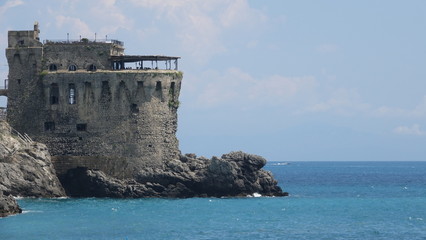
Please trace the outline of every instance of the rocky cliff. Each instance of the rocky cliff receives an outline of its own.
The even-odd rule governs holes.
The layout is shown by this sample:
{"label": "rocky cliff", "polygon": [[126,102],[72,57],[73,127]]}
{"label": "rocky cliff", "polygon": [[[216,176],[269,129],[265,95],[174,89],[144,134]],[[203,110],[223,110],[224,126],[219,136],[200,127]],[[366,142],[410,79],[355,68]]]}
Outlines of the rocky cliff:
{"label": "rocky cliff", "polygon": [[256,193],[266,196],[285,196],[288,194],[283,192],[270,172],[260,169],[266,164],[266,160],[262,157],[241,152],[232,152],[221,157],[222,158],[213,157],[212,159],[198,158],[193,154],[182,155],[179,160],[172,160],[166,163],[163,168],[147,168],[140,172],[136,179],[128,180],[121,180],[108,176],[100,170],[93,170],[85,168],[78,168],[69,170],[62,182],[69,195],[76,197],[115,197],[119,198],[128,197],[132,198],[149,197],[204,197],[243,196],[252,195]]}
{"label": "rocky cliff", "polygon": [[0,121],[0,191],[3,191],[5,195],[10,195],[28,197],[60,197],[66,195],[57,177],[50,159],[50,155],[45,145],[40,143],[32,142],[30,138],[15,131],[4,121]]}

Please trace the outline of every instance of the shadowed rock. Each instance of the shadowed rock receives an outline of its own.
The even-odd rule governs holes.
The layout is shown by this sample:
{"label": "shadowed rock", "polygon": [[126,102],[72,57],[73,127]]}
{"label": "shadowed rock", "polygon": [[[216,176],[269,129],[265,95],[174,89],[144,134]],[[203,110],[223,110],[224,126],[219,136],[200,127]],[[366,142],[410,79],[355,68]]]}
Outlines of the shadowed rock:
{"label": "shadowed rock", "polygon": [[0,217],[4,217],[15,214],[22,213],[22,210],[18,205],[16,201],[11,195],[7,196],[4,196],[2,192],[0,192]]}
{"label": "shadowed rock", "polygon": [[182,155],[179,160],[175,159],[166,163],[163,168],[147,168],[139,173],[136,179],[128,180],[121,180],[114,178],[108,176],[99,170],[93,170],[85,168],[77,168],[69,170],[62,181],[63,185],[66,190],[68,195],[76,197],[109,197],[124,198],[128,197],[132,198],[147,197],[171,197],[175,198],[198,197],[246,196],[258,193],[264,196],[285,196],[288,194],[283,192],[270,172],[260,169],[266,164],[266,160],[262,157],[241,152],[233,152],[225,154],[220,158],[215,157],[208,159],[202,157],[198,158],[193,154]]}

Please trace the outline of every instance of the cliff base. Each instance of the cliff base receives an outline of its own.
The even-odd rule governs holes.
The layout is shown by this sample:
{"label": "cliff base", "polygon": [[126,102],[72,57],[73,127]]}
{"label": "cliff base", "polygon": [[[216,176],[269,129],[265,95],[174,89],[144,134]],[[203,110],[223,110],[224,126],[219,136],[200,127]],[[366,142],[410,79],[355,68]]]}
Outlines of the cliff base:
{"label": "cliff base", "polygon": [[262,157],[241,152],[232,152],[228,154],[224,154],[221,158],[213,157],[212,159],[202,158],[197,158],[195,154],[182,155],[179,160],[172,160],[164,164],[164,168],[149,168],[145,169],[138,174],[135,179],[120,180],[106,175],[103,171],[84,168],[77,168],[69,170],[62,180],[62,183],[68,195],[72,197],[102,197],[125,198],[158,197],[186,198],[191,197],[231,197],[252,195],[256,193],[265,196],[287,196],[288,194],[282,191],[270,172],[260,169],[266,164],[266,160]]}

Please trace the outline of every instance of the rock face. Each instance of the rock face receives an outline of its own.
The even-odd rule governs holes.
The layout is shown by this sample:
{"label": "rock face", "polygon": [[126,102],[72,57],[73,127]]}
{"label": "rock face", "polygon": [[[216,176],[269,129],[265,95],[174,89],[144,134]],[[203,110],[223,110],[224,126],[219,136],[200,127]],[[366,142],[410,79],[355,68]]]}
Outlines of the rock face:
{"label": "rock face", "polygon": [[16,201],[11,195],[7,196],[4,196],[0,191],[0,217],[4,217],[15,214],[22,213],[22,210],[18,205]]}
{"label": "rock face", "polygon": [[57,177],[50,159],[50,155],[45,145],[40,143],[32,142],[29,138],[18,133],[11,129],[6,122],[0,120],[0,191],[4,191],[5,195],[10,195],[28,197],[60,197],[66,195]]}
{"label": "rock face", "polygon": [[212,159],[198,158],[193,154],[182,155],[179,160],[172,160],[166,163],[163,168],[147,168],[139,173],[136,179],[132,180],[121,180],[110,177],[99,170],[93,170],[85,168],[77,168],[69,170],[62,182],[64,187],[69,195],[76,197],[131,197],[135,198],[144,197],[204,197],[245,196],[258,193],[264,196],[287,196],[277,184],[270,172],[260,169],[266,164],[266,160],[262,157],[241,152],[232,152],[228,154],[224,154],[221,158],[213,157]]}

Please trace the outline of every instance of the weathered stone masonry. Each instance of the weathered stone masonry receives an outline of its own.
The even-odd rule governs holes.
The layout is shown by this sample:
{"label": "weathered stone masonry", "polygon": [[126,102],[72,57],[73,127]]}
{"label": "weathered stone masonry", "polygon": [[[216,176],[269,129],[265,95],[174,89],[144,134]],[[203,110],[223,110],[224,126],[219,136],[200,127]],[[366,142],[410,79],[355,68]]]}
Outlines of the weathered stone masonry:
{"label": "weathered stone masonry", "polygon": [[[124,55],[123,43],[115,40],[92,41],[85,39],[77,41],[45,41],[43,45],[38,39],[39,31],[37,23],[32,31],[8,31],[9,40],[6,54],[9,65],[7,119],[11,126],[21,132],[27,133],[35,140],[46,144],[50,149],[57,172],[62,175],[66,170],[79,166],[101,169],[107,174],[122,178],[133,176],[139,169],[148,166],[160,166],[166,161],[179,158],[178,141],[176,137],[178,100],[181,86],[182,74],[177,68],[177,57]],[[157,68],[166,65],[165,69]]]}

